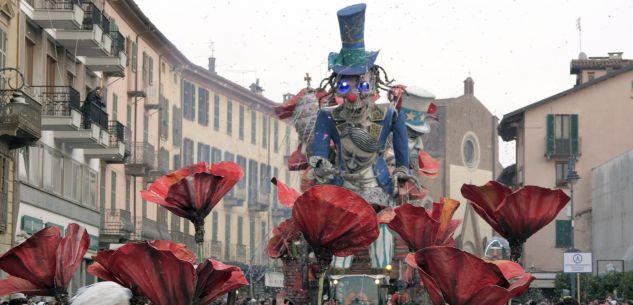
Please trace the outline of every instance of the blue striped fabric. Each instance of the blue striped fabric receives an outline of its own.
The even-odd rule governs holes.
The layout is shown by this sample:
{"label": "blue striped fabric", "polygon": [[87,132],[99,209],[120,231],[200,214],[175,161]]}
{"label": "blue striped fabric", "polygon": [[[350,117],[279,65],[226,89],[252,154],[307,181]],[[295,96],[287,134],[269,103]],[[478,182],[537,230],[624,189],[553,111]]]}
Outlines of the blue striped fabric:
{"label": "blue striped fabric", "polygon": [[352,264],[354,256],[352,254],[351,256],[343,257],[333,256],[333,260],[332,261],[331,266],[335,268],[346,269],[350,268]]}
{"label": "blue striped fabric", "polygon": [[393,236],[386,224],[381,224],[380,229],[380,234],[377,240],[370,245],[369,250],[371,261],[372,268],[384,268],[391,263],[394,251],[394,247]]}

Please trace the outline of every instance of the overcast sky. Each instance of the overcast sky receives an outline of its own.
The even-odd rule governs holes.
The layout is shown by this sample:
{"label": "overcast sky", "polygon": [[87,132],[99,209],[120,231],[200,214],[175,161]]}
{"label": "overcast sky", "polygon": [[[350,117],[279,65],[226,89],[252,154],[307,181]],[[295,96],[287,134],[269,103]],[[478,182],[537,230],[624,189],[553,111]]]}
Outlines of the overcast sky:
{"label": "overcast sky", "polygon": [[[633,0],[605,1],[526,1],[454,1],[450,0],[414,1],[367,1],[365,40],[367,50],[381,50],[377,61],[397,83],[425,88],[440,98],[460,96],[463,91],[463,80],[470,75],[475,80],[475,95],[500,119],[504,114],[569,88],[573,85],[574,77],[569,75],[569,60],[577,57],[580,50],[576,19],[580,16],[582,27],[582,50],[589,56],[606,56],[609,51],[622,51],[627,58],[633,57]],[[327,75],[327,54],[341,49],[336,11],[357,1],[205,0],[136,0],[140,7],[159,29],[193,62],[206,67],[212,44],[219,74],[246,87],[258,77],[266,98],[279,102],[285,92],[297,93],[305,85],[303,78],[306,72],[313,76],[313,84]],[[506,145],[502,147],[501,160],[504,165],[514,162],[512,148]]]}

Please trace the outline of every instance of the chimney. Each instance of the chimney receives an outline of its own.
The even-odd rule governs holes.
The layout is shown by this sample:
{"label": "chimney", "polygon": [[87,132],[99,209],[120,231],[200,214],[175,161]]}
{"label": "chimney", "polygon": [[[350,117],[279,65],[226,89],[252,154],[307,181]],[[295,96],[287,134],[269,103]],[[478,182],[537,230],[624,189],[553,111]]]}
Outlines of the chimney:
{"label": "chimney", "polygon": [[474,82],[472,78],[470,77],[468,77],[464,82],[464,95],[474,95]]}
{"label": "chimney", "polygon": [[263,94],[264,89],[259,85],[259,78],[257,78],[255,83],[252,83],[249,87],[251,92],[253,92],[260,95],[264,95]]}
{"label": "chimney", "polygon": [[215,74],[216,73],[215,64],[216,58],[212,56],[208,58],[208,70],[213,73]]}

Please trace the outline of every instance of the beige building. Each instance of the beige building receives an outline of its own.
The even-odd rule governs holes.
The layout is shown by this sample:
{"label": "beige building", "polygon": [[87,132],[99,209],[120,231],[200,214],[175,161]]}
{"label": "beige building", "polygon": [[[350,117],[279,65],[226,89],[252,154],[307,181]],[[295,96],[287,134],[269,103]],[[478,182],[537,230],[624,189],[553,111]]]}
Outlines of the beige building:
{"label": "beige building", "polygon": [[16,71],[20,55],[18,49],[20,38],[18,33],[20,16],[18,1],[5,1],[0,7],[0,70],[0,110],[0,245],[0,252],[5,252],[13,245],[15,238],[15,227],[17,216],[15,212],[19,203],[19,197],[17,193],[19,188],[15,173],[17,152],[34,143],[41,137],[41,102],[30,95],[28,88],[23,87],[19,90],[14,90],[24,83]]}
{"label": "beige building", "polygon": [[454,236],[457,242],[457,247],[479,256],[483,256],[486,244],[493,235],[492,229],[474,211],[461,194],[461,186],[466,183],[480,185],[495,179],[500,172],[500,166],[498,162],[498,143],[496,129],[498,119],[477,98],[474,93],[474,81],[469,76],[464,82],[464,94],[456,98],[440,99],[433,101],[438,107],[438,121],[430,121],[431,130],[424,140],[424,149],[441,163],[440,174],[434,179],[424,179],[422,183],[430,189],[430,195],[435,202],[439,201],[440,197],[448,197],[459,201],[460,205],[453,218],[462,219],[462,224],[456,231]]}
{"label": "beige building", "polygon": [[499,133],[505,141],[516,141],[516,174],[513,181],[515,185],[536,185],[552,188],[562,188],[569,192],[569,186],[566,180],[569,155],[577,155],[576,170],[581,178],[574,187],[573,218],[569,207],[561,211],[556,220],[531,237],[526,244],[523,260],[524,266],[534,271],[559,272],[563,267],[563,252],[572,246],[571,233],[572,226],[574,231],[574,247],[582,251],[592,251],[592,198],[591,175],[592,169],[633,147],[633,138],[627,134],[633,127],[630,115],[633,111],[632,95],[633,89],[633,67],[628,60],[622,59],[622,53],[610,53],[608,57],[587,58],[582,52],[580,58],[571,62],[571,73],[577,75],[577,83],[574,87],[505,115],[499,127]]}

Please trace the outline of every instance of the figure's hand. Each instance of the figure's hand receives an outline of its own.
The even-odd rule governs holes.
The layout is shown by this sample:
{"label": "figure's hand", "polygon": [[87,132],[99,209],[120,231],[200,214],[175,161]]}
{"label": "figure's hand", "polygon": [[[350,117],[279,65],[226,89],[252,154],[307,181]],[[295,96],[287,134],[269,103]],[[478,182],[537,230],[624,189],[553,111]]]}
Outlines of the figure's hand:
{"label": "figure's hand", "polygon": [[406,168],[400,167],[394,171],[394,172],[393,176],[397,179],[398,183],[403,183],[407,181],[411,182],[415,185],[419,187],[420,187],[420,183],[417,177],[413,175],[409,174],[408,170]]}
{"label": "figure's hand", "polygon": [[329,161],[322,157],[314,156],[309,158],[309,163],[312,168],[309,174],[309,177],[315,180],[319,183],[325,183],[334,178],[334,176],[337,172]]}

